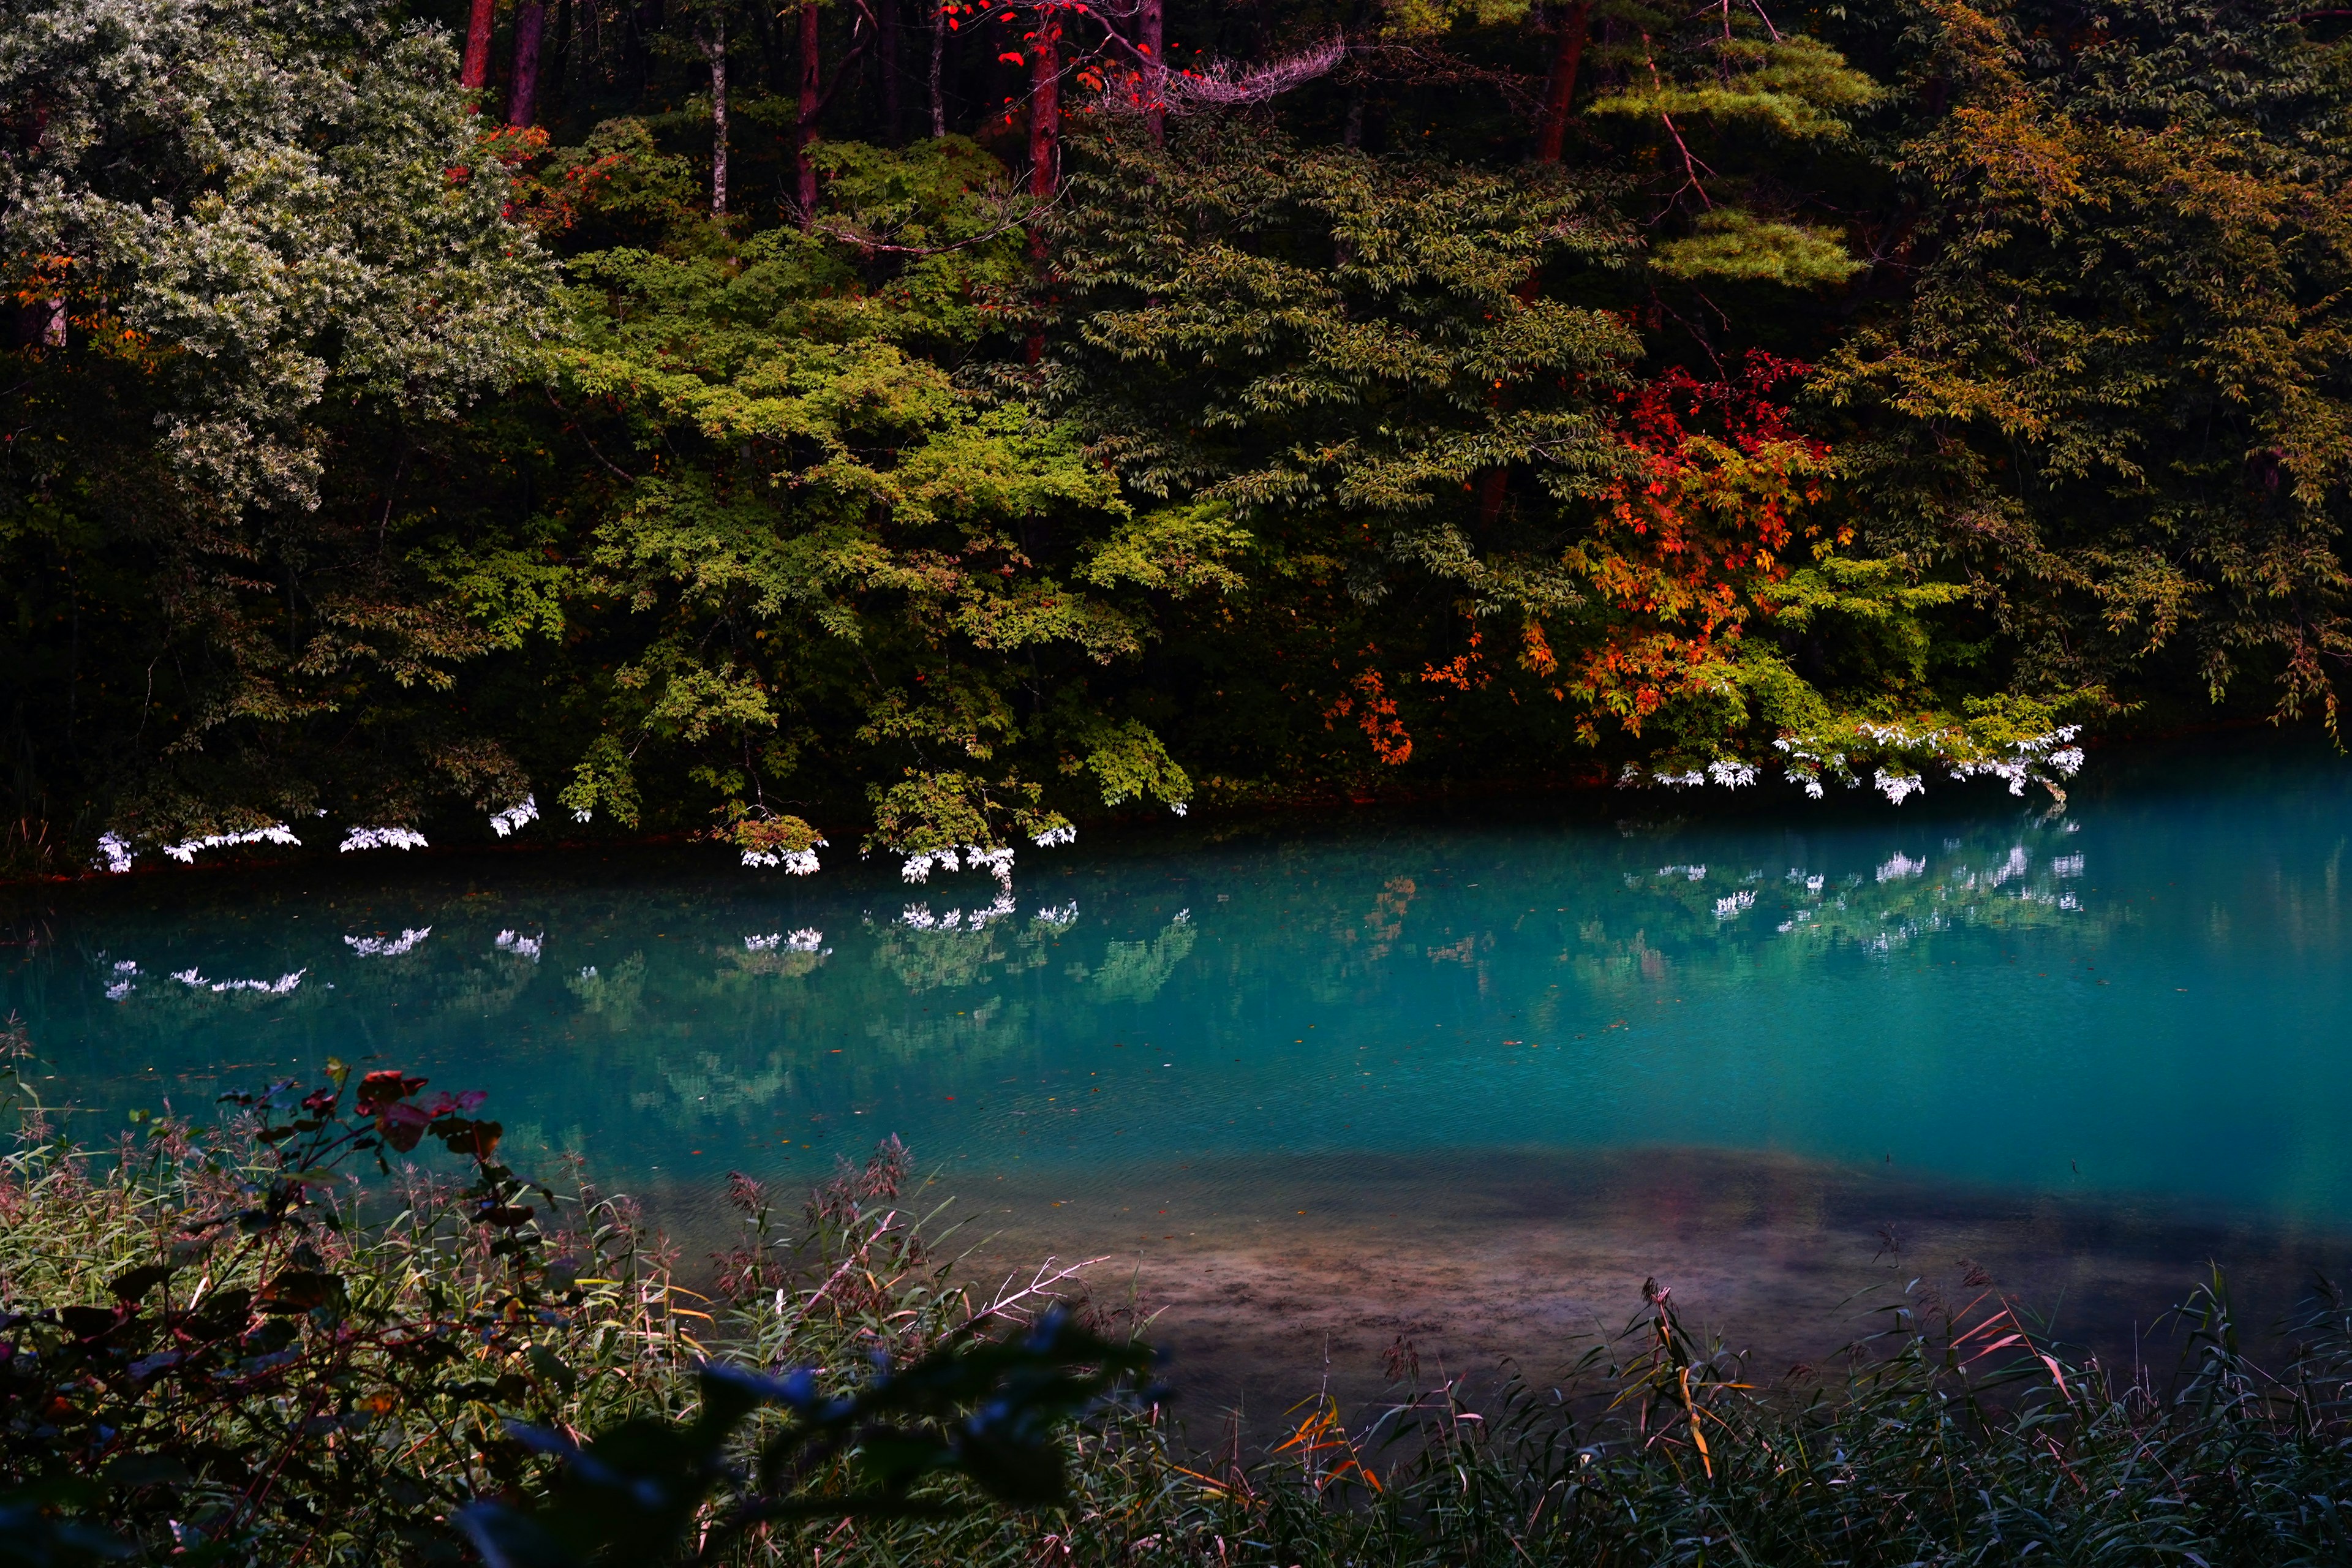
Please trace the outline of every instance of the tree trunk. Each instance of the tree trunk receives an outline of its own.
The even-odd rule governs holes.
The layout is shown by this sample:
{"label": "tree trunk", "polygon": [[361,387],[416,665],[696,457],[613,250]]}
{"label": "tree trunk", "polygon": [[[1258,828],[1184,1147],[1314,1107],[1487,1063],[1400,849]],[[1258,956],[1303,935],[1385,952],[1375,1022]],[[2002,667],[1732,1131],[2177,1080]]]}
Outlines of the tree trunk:
{"label": "tree trunk", "polygon": [[877,0],[884,139],[887,145],[896,147],[903,142],[903,110],[900,71],[901,13],[900,0]]}
{"label": "tree trunk", "polygon": [[[1060,61],[1058,47],[1059,27],[1051,14],[1041,11],[1031,58],[1031,97],[1029,127],[1030,184],[1032,195],[1041,201],[1050,199],[1058,190],[1059,95]],[[1033,248],[1043,242],[1033,227]]]}
{"label": "tree trunk", "polygon": [[934,3],[931,15],[931,38],[929,78],[929,100],[931,136],[936,140],[946,136],[942,77],[942,67],[945,43],[948,32],[947,16],[943,7]]}
{"label": "tree trunk", "polygon": [[461,88],[470,92],[480,92],[488,84],[494,22],[495,0],[472,0],[460,76]]}
{"label": "tree trunk", "polygon": [[533,122],[537,110],[538,78],[546,6],[541,0],[521,0],[516,10],[513,71],[508,117],[509,124],[525,128]]}
{"label": "tree trunk", "polygon": [[1561,163],[1570,108],[1589,27],[1590,0],[1574,0],[1561,18],[1543,117],[1539,126],[1538,160],[1546,165]]}
{"label": "tree trunk", "polygon": [[[1057,193],[1060,119],[1059,83],[1061,71],[1058,23],[1051,11],[1039,7],[1031,60],[1031,92],[1029,129],[1030,193],[1040,203],[1050,201]],[[1032,222],[1028,232],[1030,255],[1042,275],[1046,260],[1046,243],[1043,222]],[[1026,347],[1026,363],[1034,365],[1043,356],[1044,338],[1041,331],[1032,333]]]}
{"label": "tree trunk", "polygon": [[1150,139],[1155,146],[1165,145],[1165,80],[1164,0],[1140,0],[1138,14],[1138,49],[1148,58],[1141,86],[1145,100],[1145,121]]}
{"label": "tree trunk", "polygon": [[708,30],[699,33],[698,39],[709,63],[711,77],[713,149],[711,210],[714,216],[724,217],[728,212],[729,137],[726,15],[723,3],[710,10]]}
{"label": "tree trunk", "polygon": [[630,13],[632,46],[627,52],[636,94],[641,98],[649,87],[652,72],[653,38],[661,27],[663,17],[663,0],[642,0]]}
{"label": "tree trunk", "polygon": [[[1559,17],[1558,37],[1538,139],[1537,160],[1546,165],[1558,165],[1562,160],[1569,113],[1589,29],[1590,0],[1573,0]],[[1480,494],[1481,522],[1492,525],[1504,507],[1508,472],[1499,467],[1485,474]],[[1523,304],[1530,304],[1539,296],[1540,268],[1531,266],[1516,291]],[[1494,400],[1497,408],[1502,405],[1499,392]]]}
{"label": "tree trunk", "polygon": [[798,105],[792,159],[795,179],[795,195],[801,209],[803,228],[813,224],[817,200],[816,173],[808,153],[816,137],[816,127],[822,106],[819,16],[814,0],[803,0],[799,14],[800,70]]}

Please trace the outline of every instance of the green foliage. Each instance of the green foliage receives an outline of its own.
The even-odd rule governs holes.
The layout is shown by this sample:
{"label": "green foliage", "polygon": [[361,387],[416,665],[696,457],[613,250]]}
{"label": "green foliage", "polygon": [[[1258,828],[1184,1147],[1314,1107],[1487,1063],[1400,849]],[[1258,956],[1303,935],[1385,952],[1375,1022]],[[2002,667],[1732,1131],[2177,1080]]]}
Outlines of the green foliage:
{"label": "green foliage", "polygon": [[[453,86],[447,5],[80,0],[0,16],[0,107],[21,147],[0,178],[14,312],[0,527],[9,867],[40,872],[186,847],[429,827],[436,844],[497,832],[477,816],[560,795],[574,830],[709,834],[800,870],[823,839],[916,854],[1006,847],[1106,811],[1767,764],[1803,752],[1973,769],[2034,734],[1883,757],[1869,729],[1970,736],[1981,703],[2111,727],[2210,715],[2333,718],[2352,637],[2338,526],[2347,499],[2346,48],[2341,19],[2269,0],[1913,0],[1880,8],[1432,0],[1290,5],[1244,34],[1207,0],[1171,0],[1164,138],[1139,115],[1151,74],[1099,34],[1133,19],[1067,13],[1054,165],[1028,167],[1028,101],[976,12],[942,37],[939,135],[918,135],[908,59],[884,93],[866,11],[820,6],[814,137],[803,147],[796,30],[731,0],[662,15],[594,0],[552,11],[539,127],[490,126]],[[728,22],[734,198],[713,216],[709,27]]]}
{"label": "green foliage", "polygon": [[[480,1095],[423,1097],[424,1080],[380,1071],[357,1081],[338,1065],[331,1083],[299,1100],[292,1086],[226,1097],[216,1130],[165,1119],[144,1121],[109,1162],[70,1148],[35,1107],[0,1173],[12,1219],[4,1239],[7,1354],[0,1360],[0,1466],[16,1527],[1,1554],[15,1562],[135,1561],[418,1563],[448,1556],[446,1515],[478,1492],[525,1483],[541,1464],[504,1429],[509,1419],[598,1424],[659,1405],[663,1384],[688,1352],[659,1265],[645,1258],[626,1210],[590,1194],[567,1201],[515,1175],[498,1157],[502,1129],[469,1114]],[[429,1140],[462,1163],[461,1182],[388,1165]],[[391,1190],[366,1203],[345,1173],[356,1163],[378,1165]]]}
{"label": "green foliage", "polygon": [[[56,582],[89,636],[56,656],[23,643],[13,658],[40,711],[111,796],[108,816],[133,841],[153,843],[332,803],[376,821],[409,816],[425,792],[468,793],[445,763],[498,748],[447,703],[457,668],[517,638],[545,600],[488,626],[436,592],[394,497],[351,497],[356,447],[368,469],[414,463],[510,376],[528,341],[547,330],[548,267],[534,243],[504,221],[498,163],[477,170],[478,132],[446,84],[450,58],[437,37],[402,27],[378,5],[164,1],[10,12],[0,90],[13,121],[40,125],[0,178],[0,248],[10,258],[8,287],[39,331],[7,393],[14,438],[0,485],[0,543],[24,613]],[[468,563],[472,592],[488,594],[493,569]]]}
{"label": "green foliage", "polygon": [[[739,1560],[746,1532],[792,1520],[967,1515],[976,1500],[939,1482],[965,1477],[981,1496],[1034,1510],[1067,1500],[1069,1459],[1059,1427],[1129,1386],[1151,1359],[1147,1347],[1097,1337],[1057,1304],[1053,1279],[980,1305],[947,1288],[913,1229],[860,1205],[894,1196],[908,1173],[897,1143],[812,1197],[805,1231],[790,1232],[747,1182],[751,1234],[730,1259],[728,1342],[792,1375],[711,1359],[712,1315],[690,1308],[626,1201],[537,1187],[500,1163],[501,1126],[472,1116],[480,1094],[422,1096],[425,1079],[378,1070],[357,1081],[338,1063],[327,1086],[224,1096],[224,1127],[152,1120],[105,1163],[63,1143],[32,1106],[0,1176],[11,1224],[0,1243],[0,1513],[11,1525],[0,1559],[13,1563],[139,1562],[422,1563],[457,1560],[460,1528],[490,1563]],[[389,1163],[430,1142],[466,1163],[463,1185]],[[345,1167],[374,1163],[390,1192],[356,1191]],[[714,1490],[730,1510],[719,1529],[691,1529]],[[4,1079],[13,1088],[25,1041],[11,1029]]]}
{"label": "green foliage", "polygon": [[1948,85],[1941,112],[1915,111],[1890,163],[1918,208],[1907,238],[1918,280],[1900,309],[1875,310],[1835,352],[1821,392],[1857,419],[1846,458],[1878,549],[1966,581],[1987,603],[2026,689],[2126,688],[2143,672],[2222,698],[2250,668],[2274,684],[2279,714],[2336,711],[2331,670],[2343,656],[2345,582],[2336,542],[2351,444],[2340,293],[2352,240],[2342,199],[2347,175],[2341,46],[2319,44],[2283,8],[2257,5],[2114,6],[2075,48],[2053,49],[2025,14],[1937,4],[1916,12],[1917,73]]}
{"label": "green foliage", "polygon": [[1701,216],[1691,235],[1664,243],[1654,253],[1653,264],[1661,272],[1687,280],[1718,278],[1795,287],[1843,284],[1866,266],[1847,254],[1838,237],[1806,226],[1767,221],[1736,208],[1718,208]]}

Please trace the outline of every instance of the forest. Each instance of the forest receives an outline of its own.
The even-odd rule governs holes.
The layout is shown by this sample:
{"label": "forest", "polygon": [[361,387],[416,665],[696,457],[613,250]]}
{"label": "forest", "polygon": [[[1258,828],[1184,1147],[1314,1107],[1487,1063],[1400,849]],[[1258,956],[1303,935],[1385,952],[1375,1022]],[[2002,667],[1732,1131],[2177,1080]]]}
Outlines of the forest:
{"label": "forest", "polygon": [[1136,815],[1603,784],[1906,795],[1958,777],[2060,799],[2087,740],[2221,721],[2334,726],[2352,635],[2340,533],[2352,453],[2345,289],[2352,281],[2352,11],[2260,0],[10,0],[0,7],[10,370],[0,476],[6,874],[140,869],[253,842],[369,849],[542,835],[704,836],[781,871],[887,851],[915,879]]}

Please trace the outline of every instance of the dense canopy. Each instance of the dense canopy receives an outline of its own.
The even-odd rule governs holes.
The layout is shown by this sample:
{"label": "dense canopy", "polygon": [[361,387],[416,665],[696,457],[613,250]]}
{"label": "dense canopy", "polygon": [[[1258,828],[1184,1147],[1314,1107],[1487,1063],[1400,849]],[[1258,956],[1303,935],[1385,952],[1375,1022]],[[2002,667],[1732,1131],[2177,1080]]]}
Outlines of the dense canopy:
{"label": "dense canopy", "polygon": [[827,846],[990,869],[1108,813],[1583,781],[1911,793],[1957,773],[2062,796],[2084,733],[2261,716],[2333,724],[2352,636],[2340,529],[2352,468],[2350,13],[2259,0],[1892,0],[1875,6],[1628,0],[0,0],[0,216],[14,298],[0,498],[9,872],[118,868],[264,838],[357,849],[504,837],[547,815],[576,833],[709,833],[760,866],[806,871]]}

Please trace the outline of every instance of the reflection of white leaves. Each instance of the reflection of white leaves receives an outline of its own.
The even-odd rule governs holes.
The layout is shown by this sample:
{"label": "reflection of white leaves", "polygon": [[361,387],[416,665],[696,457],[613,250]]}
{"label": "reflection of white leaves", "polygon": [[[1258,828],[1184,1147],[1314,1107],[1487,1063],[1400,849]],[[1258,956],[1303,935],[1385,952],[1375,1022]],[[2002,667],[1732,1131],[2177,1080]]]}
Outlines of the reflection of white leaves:
{"label": "reflection of white leaves", "polygon": [[184,864],[193,864],[194,855],[202,850],[265,842],[284,846],[299,847],[301,840],[284,824],[272,824],[262,828],[238,833],[209,835],[184,840],[178,844],[163,847],[163,854]]}
{"label": "reflection of white leaves", "polygon": [[497,950],[526,958],[534,963],[539,961],[544,943],[544,931],[536,936],[522,936],[511,930],[501,930],[497,936],[493,944]]}
{"label": "reflection of white leaves", "polygon": [[2056,907],[2062,910],[2079,910],[2082,907],[2075,894],[2067,891],[2058,899]]}
{"label": "reflection of white leaves", "polygon": [[2055,877],[2063,879],[2082,877],[2084,873],[2084,857],[2079,853],[2057,857],[2051,861],[2051,870]]}
{"label": "reflection of white leaves", "polygon": [[1742,889],[1728,896],[1716,900],[1714,906],[1715,918],[1718,921],[1729,920],[1754,905],[1756,898],[1754,890]]}
{"label": "reflection of white leaves", "polygon": [[1036,922],[1061,930],[1066,930],[1074,925],[1078,918],[1079,910],[1076,900],[1063,905],[1039,908],[1033,918]]}
{"label": "reflection of white leaves", "polygon": [[746,951],[753,952],[772,952],[781,948],[789,952],[813,953],[820,951],[823,942],[823,931],[814,928],[803,928],[789,933],[771,933],[764,935],[748,935],[743,939]]}
{"label": "reflection of white leaves", "polygon": [[97,841],[100,858],[92,862],[93,869],[100,867],[113,874],[126,873],[131,868],[134,854],[127,841],[115,833],[107,832]]}
{"label": "reflection of white leaves", "polygon": [[173,973],[170,977],[193,989],[208,991],[214,994],[249,991],[271,994],[286,994],[296,989],[308,972],[307,968],[282,975],[275,982],[248,979],[239,979],[219,982],[210,982],[195,968]]}
{"label": "reflection of white leaves", "polygon": [[583,980],[598,978],[598,968],[593,964],[583,966],[578,973],[578,978]]}
{"label": "reflection of white leaves", "polygon": [[1033,843],[1039,848],[1051,848],[1065,846],[1074,842],[1076,837],[1076,827],[1067,824],[1047,829],[1042,833],[1033,836]]}
{"label": "reflection of white leaves", "polygon": [[945,915],[934,916],[929,906],[909,904],[904,907],[898,922],[915,930],[951,931],[961,930],[977,932],[993,922],[1012,916],[1017,911],[1009,891],[1000,895],[990,907],[968,911],[960,909],[949,910]]}
{"label": "reflection of white leaves", "polygon": [[360,957],[395,957],[406,954],[429,936],[432,927],[404,929],[397,939],[390,939],[372,936],[364,937],[346,935],[343,940]]}
{"label": "reflection of white leaves", "polygon": [[1920,876],[1926,870],[1927,863],[1924,858],[1913,859],[1899,851],[1889,859],[1876,868],[1875,879],[1879,883]]}
{"label": "reflection of white leaves", "polygon": [[1704,864],[1689,865],[1671,865],[1660,868],[1656,874],[1662,877],[1682,875],[1689,881],[1697,881],[1705,879],[1707,868]]}
{"label": "reflection of white leaves", "polygon": [[2011,879],[2023,875],[2030,866],[2030,855],[2021,846],[2012,847],[2005,862],[1989,874],[1987,886],[1996,888]]}
{"label": "reflection of white leaves", "polygon": [[424,836],[409,828],[398,826],[354,826],[349,830],[339,849],[341,853],[384,848],[409,849],[429,847]]}
{"label": "reflection of white leaves", "polygon": [[121,1001],[136,989],[135,977],[138,973],[137,963],[131,959],[115,962],[112,970],[114,979],[105,989],[106,998],[110,1001]]}
{"label": "reflection of white leaves", "polygon": [[493,815],[488,819],[489,825],[497,836],[502,838],[540,817],[534,796],[527,795],[522,802]]}

